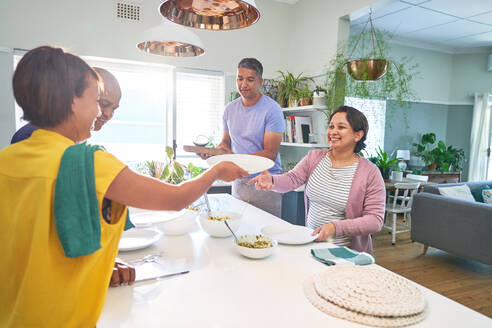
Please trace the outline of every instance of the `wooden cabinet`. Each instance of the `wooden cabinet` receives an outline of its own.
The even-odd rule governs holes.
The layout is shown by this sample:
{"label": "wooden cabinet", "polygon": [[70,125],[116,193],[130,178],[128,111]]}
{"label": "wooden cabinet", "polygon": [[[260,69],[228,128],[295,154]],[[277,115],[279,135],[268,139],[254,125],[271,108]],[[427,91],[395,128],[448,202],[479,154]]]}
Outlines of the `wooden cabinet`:
{"label": "wooden cabinet", "polygon": [[443,183],[456,183],[461,182],[461,172],[445,172],[425,171],[420,174],[430,177],[429,178],[428,182]]}

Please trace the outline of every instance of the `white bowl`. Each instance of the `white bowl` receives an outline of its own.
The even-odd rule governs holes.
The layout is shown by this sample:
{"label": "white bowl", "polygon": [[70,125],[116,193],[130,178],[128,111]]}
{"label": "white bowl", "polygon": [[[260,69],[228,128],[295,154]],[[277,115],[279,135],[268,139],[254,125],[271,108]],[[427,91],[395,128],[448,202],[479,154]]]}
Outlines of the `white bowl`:
{"label": "white bowl", "polygon": [[259,259],[267,257],[271,255],[274,251],[278,244],[277,241],[267,236],[259,235],[243,235],[238,237],[238,242],[246,242],[253,243],[258,240],[264,241],[268,241],[272,243],[272,246],[264,248],[252,248],[244,246],[239,245],[234,241],[235,246],[239,253],[246,257],[254,259]]}
{"label": "white bowl", "polygon": [[180,235],[188,233],[192,228],[198,213],[195,211],[184,209],[183,214],[176,218],[168,221],[164,222],[160,225],[164,234],[169,235]]}
{"label": "white bowl", "polygon": [[[199,219],[201,226],[210,236],[215,237],[227,237],[232,235],[232,234],[223,221],[215,220],[210,220],[208,212],[202,212],[199,217]],[[241,223],[241,214],[235,212],[225,211],[212,211],[209,215],[216,217],[222,217],[227,216],[231,219],[227,220],[227,221],[231,229],[235,232],[238,230]]]}

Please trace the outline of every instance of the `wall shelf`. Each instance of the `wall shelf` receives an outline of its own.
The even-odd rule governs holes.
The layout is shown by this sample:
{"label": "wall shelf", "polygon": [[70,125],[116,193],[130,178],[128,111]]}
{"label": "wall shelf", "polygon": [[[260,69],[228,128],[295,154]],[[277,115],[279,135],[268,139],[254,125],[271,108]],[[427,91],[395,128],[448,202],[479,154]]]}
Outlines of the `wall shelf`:
{"label": "wall shelf", "polygon": [[294,112],[317,112],[322,110],[326,110],[328,108],[325,106],[319,106],[307,105],[309,106],[304,106],[292,107],[282,108],[282,111],[285,112],[293,113]]}

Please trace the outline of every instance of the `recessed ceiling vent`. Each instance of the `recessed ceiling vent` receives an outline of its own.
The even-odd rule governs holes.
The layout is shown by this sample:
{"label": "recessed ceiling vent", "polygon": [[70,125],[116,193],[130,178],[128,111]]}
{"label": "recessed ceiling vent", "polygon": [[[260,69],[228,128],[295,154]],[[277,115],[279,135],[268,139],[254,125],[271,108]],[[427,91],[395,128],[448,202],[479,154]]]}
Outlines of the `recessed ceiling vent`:
{"label": "recessed ceiling vent", "polygon": [[116,3],[116,14],[117,18],[128,21],[137,21],[137,22],[141,21],[141,17],[142,9],[141,5],[133,3],[123,2],[119,1],[117,2]]}

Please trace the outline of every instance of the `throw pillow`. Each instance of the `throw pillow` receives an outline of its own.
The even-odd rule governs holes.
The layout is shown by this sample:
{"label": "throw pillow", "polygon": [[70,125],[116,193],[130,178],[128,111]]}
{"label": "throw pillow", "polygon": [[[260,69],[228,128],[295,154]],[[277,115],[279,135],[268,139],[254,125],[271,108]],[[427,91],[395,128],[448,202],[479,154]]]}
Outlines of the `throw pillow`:
{"label": "throw pillow", "polygon": [[459,186],[444,187],[440,187],[438,188],[441,195],[446,196],[463,200],[466,200],[475,202],[475,198],[472,195],[470,188],[466,185],[457,185]]}
{"label": "throw pillow", "polygon": [[492,204],[492,189],[486,189],[482,191],[482,195],[483,197],[484,203],[488,204]]}
{"label": "throw pillow", "polygon": [[482,194],[483,190],[490,189],[492,189],[489,185],[483,185],[471,191],[473,196],[477,202],[482,202],[483,204],[484,200]]}

